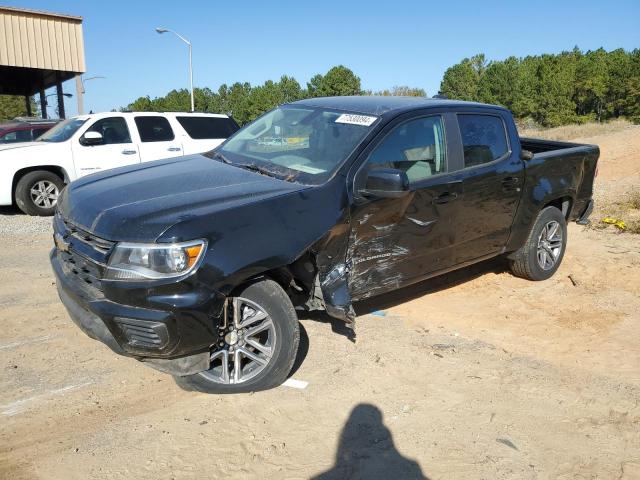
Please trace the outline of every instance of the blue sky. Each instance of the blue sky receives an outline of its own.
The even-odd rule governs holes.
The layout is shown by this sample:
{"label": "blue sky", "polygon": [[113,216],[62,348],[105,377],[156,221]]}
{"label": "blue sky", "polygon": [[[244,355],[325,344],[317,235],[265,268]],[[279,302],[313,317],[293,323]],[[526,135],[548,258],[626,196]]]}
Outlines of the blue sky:
{"label": "blue sky", "polygon": [[[179,1],[5,0],[4,5],[79,15],[83,17],[87,70],[86,76],[102,75],[108,78],[87,83],[85,110],[103,111],[124,106],[141,95],[160,96],[174,88],[188,87],[188,66],[187,47],[174,36],[156,34],[154,27],[163,26],[175,30],[192,41],[194,50],[194,82],[196,86],[217,89],[220,84],[242,81],[258,84],[285,74],[292,75],[303,85],[316,73],[325,73],[332,65],[345,64],[361,77],[363,88],[377,90],[401,84],[424,88],[429,95],[436,94],[444,69],[466,57],[482,51],[490,59],[558,52],[578,46],[583,49],[640,48],[640,1],[491,1],[399,1],[391,2],[334,0],[318,1]],[[66,99],[68,115],[76,113],[75,99]],[[75,93],[75,84],[70,80],[63,88],[70,93]]]}

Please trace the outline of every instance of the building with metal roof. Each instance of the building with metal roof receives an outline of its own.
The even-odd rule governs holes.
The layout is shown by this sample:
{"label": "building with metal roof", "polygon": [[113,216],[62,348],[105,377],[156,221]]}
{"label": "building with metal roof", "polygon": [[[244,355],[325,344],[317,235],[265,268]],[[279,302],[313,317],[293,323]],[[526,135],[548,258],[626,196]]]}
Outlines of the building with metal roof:
{"label": "building with metal roof", "polygon": [[[30,97],[39,93],[41,105],[46,105],[45,90],[55,86],[57,95],[59,116],[65,118],[62,82],[75,78],[79,113],[82,113],[82,84],[80,75],[86,71],[85,65],[82,17],[10,7],[0,6],[0,95],[25,95],[27,111],[31,116],[31,106]],[[46,108],[42,107],[43,117],[46,117]]]}

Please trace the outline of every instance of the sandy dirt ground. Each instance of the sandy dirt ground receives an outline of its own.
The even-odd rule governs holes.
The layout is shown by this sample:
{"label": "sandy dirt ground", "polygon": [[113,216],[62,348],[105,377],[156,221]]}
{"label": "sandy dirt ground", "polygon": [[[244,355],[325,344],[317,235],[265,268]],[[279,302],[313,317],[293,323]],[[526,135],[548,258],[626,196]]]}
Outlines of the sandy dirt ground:
{"label": "sandy dirt ground", "polygon": [[[302,350],[293,378],[309,382],[305,390],[282,386],[271,391],[235,396],[213,396],[180,390],[170,377],[112,353],[101,344],[86,337],[71,323],[57,297],[47,257],[51,242],[49,233],[3,233],[0,261],[0,479],[159,479],[208,478],[327,479],[358,478],[501,479],[640,479],[640,236],[570,225],[568,252],[558,272],[550,281],[535,283],[512,277],[500,261],[486,262],[360,305],[355,344],[343,334],[339,323],[322,316],[303,318]],[[581,140],[600,144],[602,150],[597,198],[618,194],[640,184],[640,127],[633,127],[605,136]],[[17,215],[7,220],[17,225],[34,220]]]}

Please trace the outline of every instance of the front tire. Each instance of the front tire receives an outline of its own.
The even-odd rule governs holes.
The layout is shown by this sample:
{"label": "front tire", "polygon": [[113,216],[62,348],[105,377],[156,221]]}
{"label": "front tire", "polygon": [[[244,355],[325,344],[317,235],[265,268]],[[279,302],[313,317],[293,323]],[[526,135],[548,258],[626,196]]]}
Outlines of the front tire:
{"label": "front tire", "polygon": [[27,173],[19,180],[16,186],[15,195],[16,202],[21,211],[28,215],[37,216],[50,216],[54,214],[57,203],[58,196],[64,187],[64,182],[59,176],[49,171],[42,170]]}
{"label": "front tire", "polygon": [[546,280],[555,274],[561,263],[565,252],[567,239],[567,227],[565,218],[561,211],[555,207],[550,206],[543,209],[539,214],[524,246],[511,255],[510,266],[514,275],[534,281]]}
{"label": "front tire", "polygon": [[284,382],[291,371],[297,355],[300,334],[298,319],[291,301],[279,284],[266,278],[248,286],[231,298],[226,328],[220,330],[220,342],[212,348],[210,370],[183,377],[174,377],[178,385],[184,389],[216,394],[250,392],[274,388]]}

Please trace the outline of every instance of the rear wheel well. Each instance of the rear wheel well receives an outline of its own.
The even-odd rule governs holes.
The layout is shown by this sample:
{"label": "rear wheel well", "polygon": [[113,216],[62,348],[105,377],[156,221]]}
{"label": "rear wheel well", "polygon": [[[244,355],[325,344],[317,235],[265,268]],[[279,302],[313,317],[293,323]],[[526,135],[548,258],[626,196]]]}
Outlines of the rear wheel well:
{"label": "rear wheel well", "polygon": [[545,204],[541,209],[542,210],[547,207],[552,206],[557,208],[561,211],[567,221],[569,218],[570,214],[573,203],[573,199],[569,196],[565,196],[553,200]]}
{"label": "rear wheel well", "polygon": [[56,175],[62,179],[66,185],[69,181],[68,177],[64,169],[58,166],[50,165],[43,165],[41,166],[36,166],[24,168],[17,171],[14,175],[12,183],[12,200],[15,204],[15,195],[16,187],[21,178],[25,175],[31,172],[38,171],[47,171],[52,173]]}

